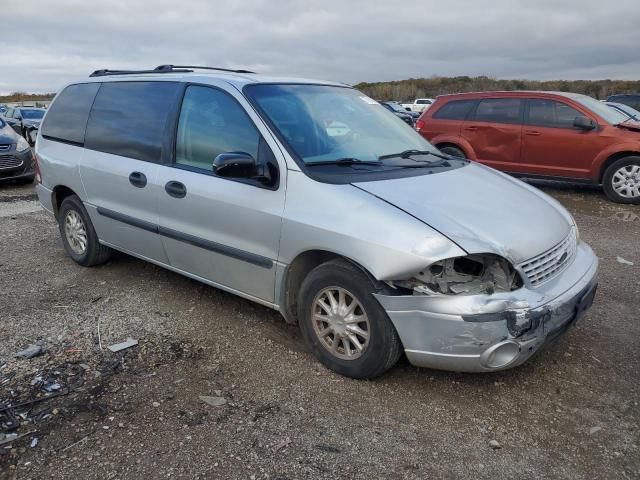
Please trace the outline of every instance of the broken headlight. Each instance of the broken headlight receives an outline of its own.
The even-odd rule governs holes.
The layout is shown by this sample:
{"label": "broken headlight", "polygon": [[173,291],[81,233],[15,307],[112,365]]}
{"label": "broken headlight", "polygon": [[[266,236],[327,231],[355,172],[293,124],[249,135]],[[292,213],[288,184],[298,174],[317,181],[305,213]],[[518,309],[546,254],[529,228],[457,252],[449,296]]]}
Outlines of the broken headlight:
{"label": "broken headlight", "polygon": [[466,256],[451,258],[435,262],[409,279],[392,282],[395,287],[411,290],[416,294],[436,295],[440,294],[455,295],[491,294],[495,292],[506,292],[518,289],[523,285],[521,278],[510,262],[499,256],[491,254],[474,254]]}

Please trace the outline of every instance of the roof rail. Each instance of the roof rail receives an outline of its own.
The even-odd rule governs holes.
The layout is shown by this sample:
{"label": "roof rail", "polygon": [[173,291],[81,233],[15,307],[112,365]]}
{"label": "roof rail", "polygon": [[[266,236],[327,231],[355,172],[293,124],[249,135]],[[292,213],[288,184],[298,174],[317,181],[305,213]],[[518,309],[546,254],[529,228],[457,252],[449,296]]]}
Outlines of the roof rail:
{"label": "roof rail", "polygon": [[90,77],[97,77],[115,75],[131,75],[140,74],[163,73],[186,73],[193,72],[193,69],[211,70],[235,73],[256,73],[251,71],[240,69],[236,70],[216,67],[198,66],[166,65],[161,65],[151,70],[114,70],[104,69],[96,70],[90,74]]}

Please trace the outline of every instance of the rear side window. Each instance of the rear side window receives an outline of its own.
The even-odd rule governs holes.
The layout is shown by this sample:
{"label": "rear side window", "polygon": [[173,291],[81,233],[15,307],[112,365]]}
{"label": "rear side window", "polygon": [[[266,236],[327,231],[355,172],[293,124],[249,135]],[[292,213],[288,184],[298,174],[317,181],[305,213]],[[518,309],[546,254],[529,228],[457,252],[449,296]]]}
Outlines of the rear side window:
{"label": "rear side window", "polygon": [[481,121],[499,123],[517,124],[521,123],[521,116],[522,100],[509,98],[501,99],[485,99],[480,101],[475,112],[475,121]]}
{"label": "rear side window", "polygon": [[451,120],[464,120],[477,102],[476,100],[458,100],[456,101],[451,101],[445,104],[434,113],[433,118]]}
{"label": "rear side window", "polygon": [[585,115],[566,104],[554,100],[532,99],[528,101],[528,116],[527,123],[531,125],[561,128],[574,128],[574,122],[576,117]]}
{"label": "rear side window", "polygon": [[86,148],[145,161],[160,163],[167,122],[177,99],[180,88],[179,83],[169,82],[110,82],[102,85],[95,99],[87,127],[85,142]]}
{"label": "rear side window", "polygon": [[65,88],[58,96],[51,106],[46,116],[42,129],[42,133],[45,138],[80,144],[84,143],[87,121],[91,107],[97,92],[100,87],[100,83],[83,84],[71,85]]}

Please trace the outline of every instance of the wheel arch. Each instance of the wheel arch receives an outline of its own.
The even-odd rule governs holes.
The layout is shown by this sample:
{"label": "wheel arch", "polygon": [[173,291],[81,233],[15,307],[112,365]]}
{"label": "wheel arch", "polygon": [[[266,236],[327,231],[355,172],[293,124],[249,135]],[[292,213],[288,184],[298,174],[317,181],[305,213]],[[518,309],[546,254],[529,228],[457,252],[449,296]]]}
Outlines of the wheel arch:
{"label": "wheel arch", "polygon": [[471,160],[478,160],[474,150],[470,143],[463,139],[458,137],[447,136],[443,135],[444,136],[437,136],[432,139],[431,143],[439,149],[447,146],[451,146],[462,150],[467,158]]}
{"label": "wheel arch", "polygon": [[57,220],[58,214],[61,205],[64,199],[72,195],[77,195],[77,193],[70,188],[65,185],[58,185],[52,189],[52,203],[54,215]]}
{"label": "wheel arch", "polygon": [[315,249],[305,251],[298,254],[290,264],[286,266],[281,278],[281,284],[279,296],[279,300],[280,310],[287,323],[294,324],[298,322],[297,313],[297,300],[301,285],[305,277],[316,267],[332,260],[343,260],[355,266],[375,282],[376,280],[370,272],[357,262],[349,258],[331,251]]}
{"label": "wheel arch", "polygon": [[622,150],[624,151],[619,151],[608,156],[602,163],[599,169],[597,180],[598,183],[601,184],[603,180],[605,172],[609,166],[619,159],[631,156],[640,156],[640,151],[626,150]]}

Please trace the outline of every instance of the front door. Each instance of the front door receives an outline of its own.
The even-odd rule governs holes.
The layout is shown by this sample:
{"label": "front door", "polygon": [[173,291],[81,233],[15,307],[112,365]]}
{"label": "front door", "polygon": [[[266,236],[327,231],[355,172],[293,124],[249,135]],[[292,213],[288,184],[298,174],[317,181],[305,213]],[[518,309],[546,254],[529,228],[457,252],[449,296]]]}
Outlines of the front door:
{"label": "front door", "polygon": [[601,137],[597,128],[592,130],[585,130],[574,127],[575,117],[587,115],[564,102],[548,99],[529,99],[525,116],[525,124],[523,130],[522,165],[525,173],[573,178],[589,178],[591,165],[595,157],[605,146],[606,140]]}
{"label": "front door", "polygon": [[478,161],[500,170],[512,172],[517,172],[520,159],[521,147],[522,121],[523,101],[515,98],[489,98],[480,100],[470,119],[463,122],[461,129],[461,134],[471,145],[475,152]]}
{"label": "front door", "polygon": [[248,153],[260,163],[271,161],[281,176],[286,172],[283,159],[275,141],[264,127],[262,132],[255,126],[262,123],[240,94],[209,86],[189,85],[185,90],[176,131],[174,155],[171,165],[159,166],[158,183],[165,186],[157,198],[160,215],[160,231],[171,266],[211,282],[221,287],[266,303],[273,303],[276,267],[285,195],[285,179],[281,177],[278,184],[266,185],[260,181],[225,178],[215,175],[212,169],[213,161],[220,153],[239,152]]}

